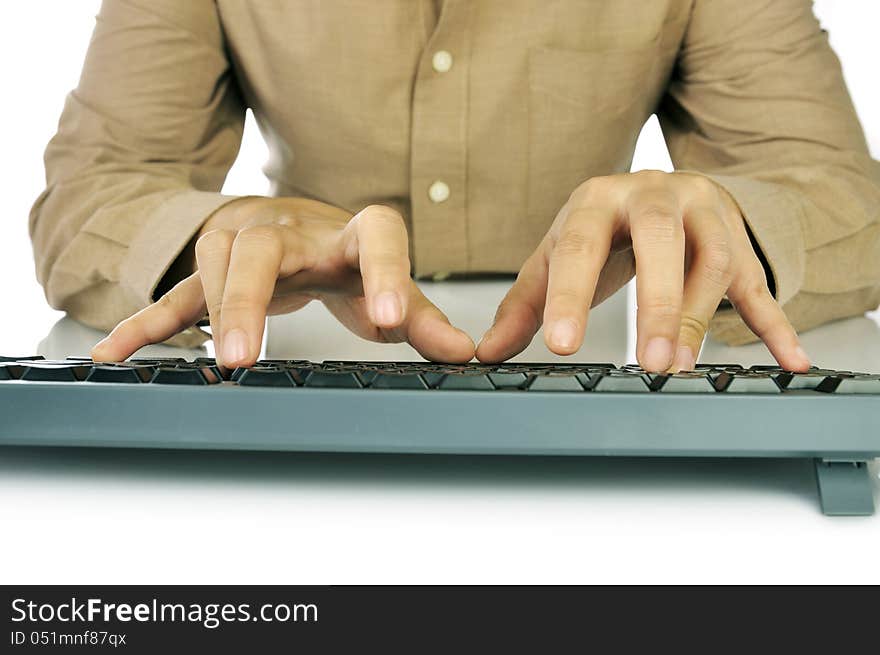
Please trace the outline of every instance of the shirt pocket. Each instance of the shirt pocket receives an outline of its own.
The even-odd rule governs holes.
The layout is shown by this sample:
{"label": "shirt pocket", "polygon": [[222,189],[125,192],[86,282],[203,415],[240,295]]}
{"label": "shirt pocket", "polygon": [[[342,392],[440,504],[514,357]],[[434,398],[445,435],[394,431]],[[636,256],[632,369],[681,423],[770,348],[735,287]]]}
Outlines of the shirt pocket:
{"label": "shirt pocket", "polygon": [[654,45],[632,49],[574,50],[551,48],[535,48],[529,54],[528,113],[529,118],[527,211],[531,222],[549,226],[558,210],[578,184],[593,176],[629,171],[638,133],[656,106],[663,84],[662,59]]}

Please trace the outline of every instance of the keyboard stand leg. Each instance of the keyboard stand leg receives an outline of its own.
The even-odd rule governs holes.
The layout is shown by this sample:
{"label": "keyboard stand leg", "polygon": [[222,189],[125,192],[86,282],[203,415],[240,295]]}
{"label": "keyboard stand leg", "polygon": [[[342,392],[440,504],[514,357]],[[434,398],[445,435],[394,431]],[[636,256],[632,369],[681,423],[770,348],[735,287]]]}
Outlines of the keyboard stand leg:
{"label": "keyboard stand leg", "polygon": [[816,458],[815,466],[820,503],[824,514],[830,516],[865,516],[874,514],[873,490],[867,464],[863,461],[835,461]]}

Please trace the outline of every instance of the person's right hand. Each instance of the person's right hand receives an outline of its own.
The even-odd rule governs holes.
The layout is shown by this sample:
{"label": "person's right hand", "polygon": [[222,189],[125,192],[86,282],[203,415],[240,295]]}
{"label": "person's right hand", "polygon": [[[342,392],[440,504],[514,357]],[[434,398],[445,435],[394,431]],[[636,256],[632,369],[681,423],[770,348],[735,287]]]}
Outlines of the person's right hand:
{"label": "person's right hand", "polygon": [[321,300],[338,320],[360,337],[379,342],[408,342],[426,359],[460,363],[472,359],[476,347],[468,335],[452,326],[445,315],[422,294],[411,278],[407,234],[403,219],[393,208],[371,205],[354,215],[320,202],[294,198],[243,198],[220,208],[200,230],[194,249],[196,269],[154,303],[120,323],[91,353],[95,361],[121,361],[146,344],[162,342],[209,315],[218,362],[225,367],[250,366],[259,358],[266,315],[294,312],[315,298]]}

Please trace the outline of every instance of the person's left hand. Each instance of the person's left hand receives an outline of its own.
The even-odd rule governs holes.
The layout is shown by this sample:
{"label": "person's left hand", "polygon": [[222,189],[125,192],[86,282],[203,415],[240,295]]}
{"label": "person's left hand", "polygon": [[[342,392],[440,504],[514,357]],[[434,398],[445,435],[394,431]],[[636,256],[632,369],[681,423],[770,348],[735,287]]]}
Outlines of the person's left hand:
{"label": "person's left hand", "polygon": [[589,179],[571,194],[536,251],[529,257],[496,313],[495,323],[480,341],[476,354],[482,362],[502,361],[524,350],[543,323],[545,342],[552,352],[564,355],[576,353],[583,341],[589,310],[623,286],[637,273],[637,360],[646,371],[693,370],[710,320],[725,294],[749,327],[765,343],[782,368],[804,372],[811,365],[789,321],[769,291],[764,269],[752,246],[742,214],[732,197],[712,180],[697,174],[644,171]]}

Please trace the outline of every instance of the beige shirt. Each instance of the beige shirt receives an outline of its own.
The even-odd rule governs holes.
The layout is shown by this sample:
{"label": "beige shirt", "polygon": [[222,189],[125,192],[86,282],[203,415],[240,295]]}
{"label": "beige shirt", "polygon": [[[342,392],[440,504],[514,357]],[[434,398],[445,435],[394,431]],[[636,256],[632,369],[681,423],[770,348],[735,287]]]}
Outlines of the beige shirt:
{"label": "beige shirt", "polygon": [[[573,188],[592,176],[628,171],[640,127],[657,112],[676,168],[709,174],[735,197],[770,266],[778,298],[798,330],[876,307],[880,301],[880,165],[870,158],[836,59],[806,0],[186,0],[104,0],[78,86],[68,97],[58,131],[46,150],[47,186],[29,217],[39,276],[51,305],[104,330],[150,302],[157,282],[210,214],[232,198],[217,193],[238,151],[246,108],[252,108],[271,152],[265,168],[274,194],[314,198],[355,212],[373,202],[401,210],[409,225],[415,274],[421,276],[444,272],[515,272],[536,246]],[[734,344],[754,339],[730,308],[720,310],[713,323],[714,336]],[[191,329],[189,343],[203,338]]]}

